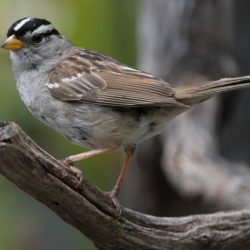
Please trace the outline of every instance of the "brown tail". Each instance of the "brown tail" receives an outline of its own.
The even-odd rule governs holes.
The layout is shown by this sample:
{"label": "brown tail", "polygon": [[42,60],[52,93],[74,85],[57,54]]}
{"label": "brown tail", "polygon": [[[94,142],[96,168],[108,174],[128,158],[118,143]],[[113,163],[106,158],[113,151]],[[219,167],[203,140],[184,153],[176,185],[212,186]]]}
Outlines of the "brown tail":
{"label": "brown tail", "polygon": [[230,78],[226,78],[215,81],[208,82],[198,85],[196,85],[181,87],[176,88],[176,93],[175,98],[182,103],[188,105],[192,105],[197,104],[206,100],[213,96],[222,92],[224,92],[245,88],[250,87],[250,76],[242,76],[244,77]]}

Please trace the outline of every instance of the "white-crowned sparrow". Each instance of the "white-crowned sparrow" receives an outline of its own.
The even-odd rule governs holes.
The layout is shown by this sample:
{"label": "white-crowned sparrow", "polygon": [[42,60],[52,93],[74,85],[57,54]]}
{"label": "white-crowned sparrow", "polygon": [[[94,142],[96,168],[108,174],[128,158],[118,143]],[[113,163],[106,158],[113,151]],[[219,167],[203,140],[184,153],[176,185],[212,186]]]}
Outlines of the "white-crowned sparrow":
{"label": "white-crowned sparrow", "polygon": [[250,77],[246,77],[230,79],[222,79],[217,81],[204,83],[200,85],[174,88],[166,82],[152,75],[129,67],[99,53],[75,47],[52,26],[48,20],[28,17],[17,21],[9,28],[6,41],[2,43],[1,47],[9,50],[13,68],[21,98],[32,114],[77,144],[88,147],[94,150],[79,155],[67,157],[65,162],[70,164],[84,158],[120,147],[124,148],[127,153],[127,159],[114,188],[110,194],[112,198],[116,197],[123,182],[127,171],[127,167],[135,149],[135,145],[161,132],[166,122],[191,107],[221,92],[250,86]]}

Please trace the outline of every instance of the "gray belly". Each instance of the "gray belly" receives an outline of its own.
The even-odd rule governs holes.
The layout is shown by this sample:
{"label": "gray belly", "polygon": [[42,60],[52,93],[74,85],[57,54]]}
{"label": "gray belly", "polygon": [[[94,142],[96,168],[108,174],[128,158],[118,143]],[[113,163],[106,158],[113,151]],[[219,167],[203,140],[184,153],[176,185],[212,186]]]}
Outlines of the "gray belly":
{"label": "gray belly", "polygon": [[165,123],[171,118],[181,112],[180,110],[172,110],[169,108],[156,107],[148,108],[116,108],[100,106],[92,104],[63,102],[54,98],[48,93],[42,93],[47,89],[41,89],[41,91],[37,91],[38,95],[26,95],[27,91],[23,91],[19,89],[22,98],[24,102],[33,115],[75,143],[84,146],[92,148],[116,148],[121,146],[125,146],[137,144],[159,133],[163,130]]}
{"label": "gray belly", "polygon": [[165,123],[169,116],[169,112],[162,109],[156,110],[152,115],[152,112],[146,113],[136,109],[128,109],[124,110],[113,108],[99,106],[91,104],[84,104],[64,103],[60,101],[53,102],[48,105],[39,105],[39,108],[30,108],[31,112],[38,118],[53,128],[73,142],[82,146],[93,148],[116,148],[121,146],[125,146],[137,144],[159,133],[163,130]]}

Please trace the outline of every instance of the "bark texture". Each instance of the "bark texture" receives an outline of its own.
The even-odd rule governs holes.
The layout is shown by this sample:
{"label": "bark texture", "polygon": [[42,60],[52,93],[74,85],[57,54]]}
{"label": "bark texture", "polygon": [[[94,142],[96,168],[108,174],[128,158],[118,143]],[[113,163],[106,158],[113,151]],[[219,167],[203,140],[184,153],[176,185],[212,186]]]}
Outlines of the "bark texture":
{"label": "bark texture", "polygon": [[98,249],[109,250],[142,250],[157,249],[194,250],[247,249],[250,245],[250,210],[245,210],[236,212],[218,213],[207,215],[199,215],[175,218],[163,218],[146,215],[128,209],[123,207],[120,214],[115,210],[110,199],[102,192],[83,179],[83,182],[79,186],[78,170],[71,168],[67,168],[39,147],[14,123],[0,123],[0,172],[7,178],[14,183],[21,189],[29,194],[44,204],[52,210],[65,221],[78,229],[92,240]]}

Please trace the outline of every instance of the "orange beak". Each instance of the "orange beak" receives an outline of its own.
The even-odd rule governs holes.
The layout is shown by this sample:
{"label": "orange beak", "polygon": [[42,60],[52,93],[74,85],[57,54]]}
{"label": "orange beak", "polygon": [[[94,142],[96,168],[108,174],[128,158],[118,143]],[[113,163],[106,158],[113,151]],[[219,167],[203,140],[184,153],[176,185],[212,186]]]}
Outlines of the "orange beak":
{"label": "orange beak", "polygon": [[28,46],[20,40],[18,39],[17,39],[15,35],[11,35],[13,36],[8,37],[4,42],[0,44],[0,48],[1,47],[8,50],[16,51],[26,47]]}

